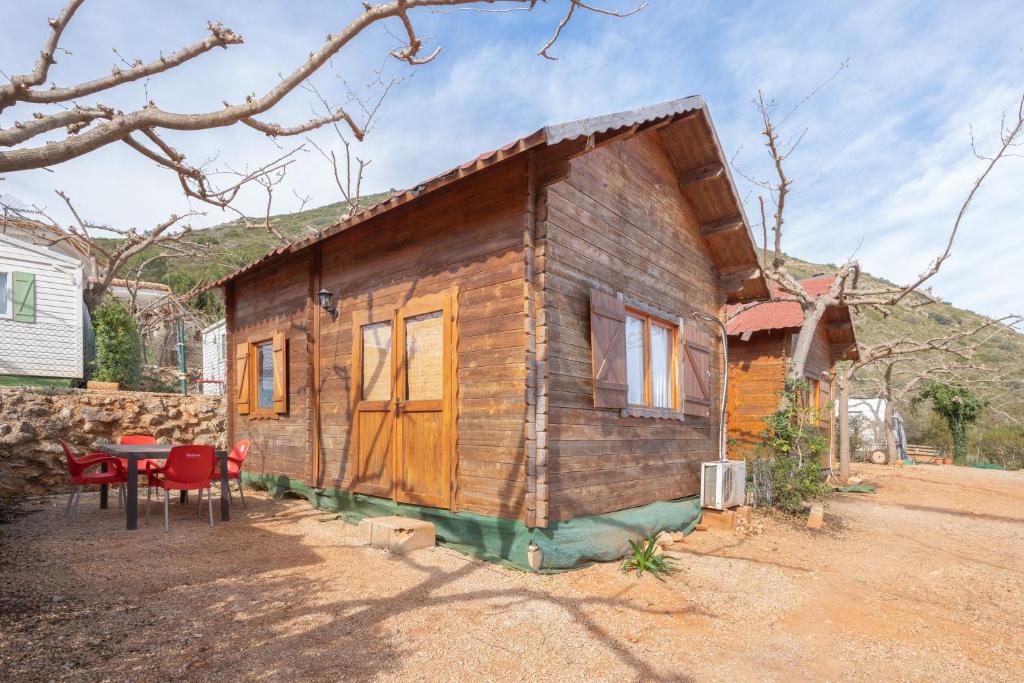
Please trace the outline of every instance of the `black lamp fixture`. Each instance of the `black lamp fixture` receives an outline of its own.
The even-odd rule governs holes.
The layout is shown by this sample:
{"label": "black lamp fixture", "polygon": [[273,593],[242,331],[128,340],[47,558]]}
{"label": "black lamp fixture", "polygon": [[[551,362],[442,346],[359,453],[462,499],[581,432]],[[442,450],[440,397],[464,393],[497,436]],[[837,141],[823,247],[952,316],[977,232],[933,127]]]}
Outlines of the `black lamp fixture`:
{"label": "black lamp fixture", "polygon": [[319,304],[324,310],[332,315],[332,319],[336,319],[338,314],[337,308],[334,304],[334,295],[330,291],[324,288],[317,292],[317,296]]}

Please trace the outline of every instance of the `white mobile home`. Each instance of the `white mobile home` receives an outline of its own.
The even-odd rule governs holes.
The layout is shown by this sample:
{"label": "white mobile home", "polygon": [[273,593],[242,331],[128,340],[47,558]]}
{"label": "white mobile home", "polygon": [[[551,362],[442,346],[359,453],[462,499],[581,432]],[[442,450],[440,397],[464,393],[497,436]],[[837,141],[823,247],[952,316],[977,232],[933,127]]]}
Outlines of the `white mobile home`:
{"label": "white mobile home", "polygon": [[0,234],[0,375],[70,378],[83,378],[83,267],[80,261],[53,249]]}

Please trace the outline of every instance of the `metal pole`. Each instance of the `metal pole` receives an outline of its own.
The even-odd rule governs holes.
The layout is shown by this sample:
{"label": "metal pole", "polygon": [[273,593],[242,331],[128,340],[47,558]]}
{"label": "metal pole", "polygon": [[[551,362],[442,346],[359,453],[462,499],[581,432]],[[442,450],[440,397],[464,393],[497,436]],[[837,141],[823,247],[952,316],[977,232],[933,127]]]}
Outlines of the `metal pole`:
{"label": "metal pole", "polygon": [[185,327],[183,319],[178,319],[178,368],[180,376],[180,388],[181,394],[187,396],[188,392],[187,371],[187,359],[185,353]]}

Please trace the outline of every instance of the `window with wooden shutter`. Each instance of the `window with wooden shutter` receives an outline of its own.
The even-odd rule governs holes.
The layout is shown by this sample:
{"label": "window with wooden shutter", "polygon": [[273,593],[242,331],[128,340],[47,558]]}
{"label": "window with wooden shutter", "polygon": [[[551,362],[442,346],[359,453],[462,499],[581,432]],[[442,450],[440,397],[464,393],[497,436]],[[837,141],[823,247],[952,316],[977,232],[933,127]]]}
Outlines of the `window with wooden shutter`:
{"label": "window with wooden shutter", "polygon": [[697,324],[689,324],[684,327],[684,414],[706,417],[710,416],[711,396],[711,336]]}
{"label": "window with wooden shutter", "polygon": [[250,345],[247,343],[236,344],[235,365],[236,397],[236,406],[239,414],[246,414],[250,413],[250,372],[249,368],[250,356]]}
{"label": "window with wooden shutter", "polygon": [[14,271],[12,284],[13,300],[13,319],[19,322],[34,323],[36,319],[36,299],[35,274]]}
{"label": "window with wooden shutter", "polygon": [[287,361],[286,354],[287,342],[284,333],[278,332],[273,335],[273,407],[275,413],[282,414],[287,412]]}
{"label": "window with wooden shutter", "polygon": [[594,406],[600,408],[614,408],[621,409],[628,407],[628,395],[625,328],[626,324],[626,315],[624,302],[614,296],[595,290],[591,290],[591,305],[590,312],[594,397]]}

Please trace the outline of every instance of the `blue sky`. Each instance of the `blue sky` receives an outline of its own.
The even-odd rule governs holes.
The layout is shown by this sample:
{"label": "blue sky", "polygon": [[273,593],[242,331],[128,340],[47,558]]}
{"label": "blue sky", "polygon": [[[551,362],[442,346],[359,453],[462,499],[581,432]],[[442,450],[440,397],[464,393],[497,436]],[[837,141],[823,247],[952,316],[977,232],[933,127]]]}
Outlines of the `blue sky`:
{"label": "blue sky", "polygon": [[[787,213],[786,251],[818,262],[842,262],[854,252],[868,271],[900,282],[913,278],[939,252],[961,202],[982,165],[969,149],[972,126],[982,152],[995,146],[1000,117],[1024,90],[1024,2],[733,2],[654,0],[641,13],[626,19],[579,15],[555,47],[556,63],[535,56],[561,14],[561,2],[532,13],[419,12],[413,16],[422,36],[444,50],[435,62],[414,70],[383,58],[396,41],[381,27],[363,36],[314,79],[317,86],[334,104],[343,101],[343,80],[360,92],[382,63],[386,74],[407,77],[388,97],[375,127],[356,153],[369,160],[366,191],[405,187],[549,123],[607,113],[693,94],[706,97],[726,152],[747,176],[767,177],[769,168],[753,98],[761,88],[786,112],[848,60],[850,66],[785,122],[788,135],[808,131],[786,168],[797,181]],[[68,31],[63,45],[74,54],[60,57],[50,76],[61,84],[105,74],[115,63],[114,46],[126,57],[147,60],[203,36],[207,20],[218,19],[244,36],[245,45],[212,52],[176,72],[151,79],[147,95],[162,107],[194,112],[265,90],[354,15],[359,2],[123,2],[89,0]],[[1024,159],[1010,158],[998,169],[967,217],[954,254],[934,283],[936,292],[957,305],[994,316],[1021,311],[1018,271],[1024,254]],[[171,177],[127,149],[111,147],[53,170],[12,174],[0,183],[0,192],[45,205],[63,218],[52,191],[66,190],[91,220],[144,227],[187,208]],[[256,165],[281,153],[269,139],[244,127],[170,137],[193,162],[216,156],[216,164]],[[0,23],[17,28],[0,45],[0,69],[7,74],[28,71],[46,33],[45,18],[56,14],[62,2],[7,3],[0,6]],[[274,207],[280,213],[298,208],[292,189],[320,204],[340,199],[321,157],[301,152]],[[286,99],[270,118],[291,124],[309,118],[313,97],[300,90]],[[115,105],[139,107],[147,94],[140,84],[119,89]],[[736,175],[752,221],[756,219],[757,188]],[[22,107],[0,114],[3,127],[27,116],[32,109]],[[197,225],[211,225],[233,217],[209,208]],[[254,192],[242,197],[240,207],[258,212],[262,199]],[[319,144],[332,145],[332,136],[325,132],[314,135]],[[611,0],[606,6],[629,8],[626,0]]]}

